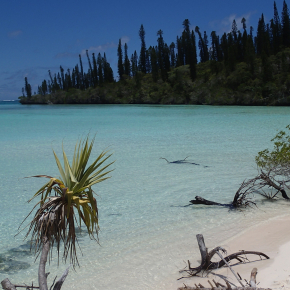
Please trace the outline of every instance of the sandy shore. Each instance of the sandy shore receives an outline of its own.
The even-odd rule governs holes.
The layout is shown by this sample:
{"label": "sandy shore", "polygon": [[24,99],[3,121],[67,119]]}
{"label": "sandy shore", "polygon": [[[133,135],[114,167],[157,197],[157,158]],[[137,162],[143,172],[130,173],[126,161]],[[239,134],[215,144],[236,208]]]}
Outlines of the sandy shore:
{"label": "sandy shore", "polygon": [[[290,215],[280,216],[258,224],[242,232],[238,235],[224,242],[221,246],[225,248],[229,254],[242,250],[257,251],[262,252],[269,256],[270,260],[259,260],[258,256],[249,255],[249,257],[252,262],[236,265],[233,266],[234,271],[239,273],[243,279],[249,280],[251,271],[255,266],[258,270],[257,279],[258,287],[277,289],[290,289]],[[201,278],[197,278],[183,279],[183,283],[188,286],[194,286],[194,283],[201,283],[204,287],[209,287],[207,280],[214,279],[224,284],[224,282],[221,277],[226,276],[228,280],[238,286],[240,286],[238,282],[228,267],[222,269],[216,270],[207,277]]]}

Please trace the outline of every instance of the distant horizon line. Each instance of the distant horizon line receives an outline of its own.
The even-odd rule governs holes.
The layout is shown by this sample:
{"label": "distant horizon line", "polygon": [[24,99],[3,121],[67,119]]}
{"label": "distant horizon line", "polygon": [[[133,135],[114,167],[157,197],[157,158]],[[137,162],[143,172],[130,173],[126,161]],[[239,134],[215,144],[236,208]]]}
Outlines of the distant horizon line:
{"label": "distant horizon line", "polygon": [[0,100],[0,102],[15,102],[13,101],[19,102],[19,100]]}

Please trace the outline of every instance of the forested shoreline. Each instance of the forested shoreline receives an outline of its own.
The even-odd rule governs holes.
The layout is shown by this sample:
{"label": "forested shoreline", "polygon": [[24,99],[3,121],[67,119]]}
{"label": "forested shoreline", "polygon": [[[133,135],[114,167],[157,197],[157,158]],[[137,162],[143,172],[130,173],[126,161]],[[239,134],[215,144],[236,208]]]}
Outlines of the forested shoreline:
{"label": "forested shoreline", "polygon": [[162,29],[157,32],[157,45],[146,48],[144,25],[141,25],[139,32],[141,43],[141,48],[139,56],[135,50],[129,59],[127,44],[122,45],[120,38],[117,51],[118,59],[118,82],[114,77],[112,68],[108,62],[105,54],[91,55],[86,51],[88,70],[84,71],[81,54],[78,63],[72,70],[65,71],[60,65],[60,72],[53,74],[48,71],[49,79],[42,82],[37,93],[32,94],[32,90],[27,78],[19,100],[23,104],[200,104],[233,105],[290,105],[290,20],[288,6],[284,0],[280,19],[275,0],[274,4],[274,17],[266,24],[262,13],[254,36],[254,27],[247,29],[246,18],[242,18],[242,31],[238,30],[236,20],[233,21],[231,32],[225,33],[220,37],[213,30],[209,37],[206,32],[202,33],[197,25],[194,31],[190,29],[190,23],[188,19],[183,20],[183,32],[169,45],[164,42]]}

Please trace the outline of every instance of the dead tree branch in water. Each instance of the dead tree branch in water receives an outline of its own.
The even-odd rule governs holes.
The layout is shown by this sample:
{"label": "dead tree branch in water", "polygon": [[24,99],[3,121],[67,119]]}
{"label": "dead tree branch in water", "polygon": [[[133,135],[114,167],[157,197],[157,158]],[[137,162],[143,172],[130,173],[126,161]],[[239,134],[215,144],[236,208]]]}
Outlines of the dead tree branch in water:
{"label": "dead tree branch in water", "polygon": [[256,206],[256,203],[251,199],[255,194],[259,194],[269,199],[277,198],[277,194],[280,193],[284,199],[289,199],[285,189],[290,189],[290,178],[279,178],[275,169],[270,170],[267,172],[260,170],[259,174],[254,178],[247,180],[243,181],[243,182],[235,194],[234,198],[232,202],[227,204],[223,204],[213,201],[207,200],[199,196],[196,196],[195,199],[190,201],[191,204],[197,204],[212,205],[225,206],[231,208],[241,208],[250,206]]}
{"label": "dead tree branch in water", "polygon": [[182,160],[170,161],[169,161],[165,158],[161,157],[158,159],[163,159],[167,161],[167,163],[176,164],[186,164],[201,165],[199,164],[185,160],[190,156],[188,156]]}
{"label": "dead tree branch in water", "polygon": [[199,196],[196,196],[195,199],[190,201],[191,204],[195,204],[214,205],[223,206],[231,208],[238,208],[250,206],[256,206],[255,202],[252,201],[250,196],[249,195],[255,192],[253,185],[254,180],[252,179],[253,180],[244,181],[239,188],[236,193],[232,202],[227,204],[223,204],[208,200],[205,199]]}

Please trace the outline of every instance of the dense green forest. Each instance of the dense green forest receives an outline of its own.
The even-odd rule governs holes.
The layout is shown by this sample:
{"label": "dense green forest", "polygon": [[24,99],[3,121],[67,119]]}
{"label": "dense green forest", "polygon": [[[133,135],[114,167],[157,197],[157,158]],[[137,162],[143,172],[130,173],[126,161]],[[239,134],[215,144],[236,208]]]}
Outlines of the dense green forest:
{"label": "dense green forest", "polygon": [[284,0],[280,19],[275,0],[273,18],[266,24],[263,13],[259,19],[255,35],[253,27],[247,28],[246,19],[241,19],[242,31],[238,30],[236,20],[233,21],[231,31],[220,36],[214,31],[208,36],[205,30],[203,34],[197,25],[194,31],[190,29],[190,23],[188,19],[183,20],[183,32],[170,45],[164,42],[162,29],[157,32],[157,45],[147,48],[145,40],[145,30],[142,24],[139,30],[141,45],[139,56],[136,51],[129,57],[127,44],[122,45],[120,38],[117,51],[118,59],[118,81],[114,79],[113,71],[104,54],[90,55],[86,52],[88,71],[84,71],[81,55],[79,55],[79,63],[71,70],[65,71],[60,65],[60,71],[54,75],[48,70],[49,79],[42,82],[38,89],[37,94],[32,94],[31,86],[26,78],[20,102],[27,104],[87,104],[91,103],[98,104],[211,104],[230,105],[290,105],[290,18],[287,4]]}

